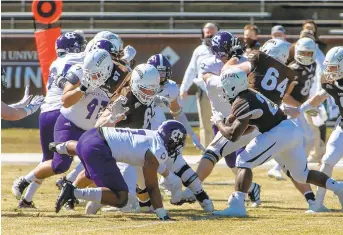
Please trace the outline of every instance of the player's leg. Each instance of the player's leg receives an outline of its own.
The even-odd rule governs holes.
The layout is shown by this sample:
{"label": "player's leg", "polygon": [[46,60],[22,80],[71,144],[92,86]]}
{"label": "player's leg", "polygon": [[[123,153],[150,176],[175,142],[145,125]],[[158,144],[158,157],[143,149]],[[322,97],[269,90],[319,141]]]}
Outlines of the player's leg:
{"label": "player's leg", "polygon": [[[50,161],[53,157],[53,153],[49,149],[49,143],[53,141],[54,137],[53,133],[55,124],[57,119],[60,114],[59,109],[54,111],[41,113],[39,117],[39,121],[40,139],[43,156],[42,162]],[[35,208],[32,202],[34,195],[37,191],[44,179],[36,179],[31,181],[27,190],[23,198],[19,203],[19,208]],[[20,199],[23,192],[27,186],[28,179],[30,179],[38,166],[42,164],[41,162],[35,169],[30,172],[25,176],[18,179],[13,183],[12,190],[13,194],[19,199]]]}
{"label": "player's leg", "polygon": [[200,141],[203,146],[207,146],[211,141],[213,139],[213,135],[212,130],[210,118],[211,118],[211,112],[208,111],[211,110],[211,105],[208,97],[206,93],[203,91],[199,89],[198,93],[197,94],[197,104],[199,116],[200,130]]}
{"label": "player's leg", "polygon": [[104,205],[108,205],[118,207],[123,207],[127,204],[128,196],[128,188],[122,176],[110,149],[108,145],[104,141],[99,134],[96,129],[91,129],[81,136],[77,146],[77,153],[85,165],[85,175],[94,182],[97,188],[90,188],[80,189],[76,188],[68,181],[65,182],[57,201],[56,208],[57,213],[68,200],[76,198],[95,202]]}
{"label": "player's leg", "polygon": [[[330,136],[326,147],[326,152],[322,160],[322,164],[320,170],[322,172],[326,174],[331,177],[333,170],[334,167],[343,156],[343,132],[342,127],[338,126],[337,126]],[[323,203],[324,201],[326,190],[325,188],[318,187],[316,196],[317,198],[317,206],[318,206],[315,211],[320,212],[322,208],[325,208]],[[339,198],[342,205],[343,207],[343,198]]]}

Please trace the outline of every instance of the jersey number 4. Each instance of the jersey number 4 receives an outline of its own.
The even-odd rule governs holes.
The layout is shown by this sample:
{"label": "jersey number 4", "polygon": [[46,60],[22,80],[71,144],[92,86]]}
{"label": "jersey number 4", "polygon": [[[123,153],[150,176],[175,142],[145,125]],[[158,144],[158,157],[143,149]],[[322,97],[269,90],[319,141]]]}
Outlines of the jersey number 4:
{"label": "jersey number 4", "polygon": [[272,67],[270,67],[267,71],[261,83],[262,88],[269,91],[275,90],[275,89],[280,92],[280,98],[282,98],[284,96],[287,86],[289,80],[290,79],[286,78],[281,82],[278,85],[278,80],[279,74],[278,70]]}

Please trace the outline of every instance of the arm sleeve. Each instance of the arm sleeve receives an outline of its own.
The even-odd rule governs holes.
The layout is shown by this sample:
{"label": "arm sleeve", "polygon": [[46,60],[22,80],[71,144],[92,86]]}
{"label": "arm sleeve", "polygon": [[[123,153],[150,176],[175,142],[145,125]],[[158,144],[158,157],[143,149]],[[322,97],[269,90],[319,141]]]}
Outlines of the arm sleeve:
{"label": "arm sleeve", "polygon": [[78,83],[76,82],[79,82],[81,77],[83,77],[83,72],[82,67],[78,66],[72,66],[65,76],[65,79],[69,82],[74,85]]}
{"label": "arm sleeve", "polygon": [[258,51],[254,51],[250,53],[249,53],[247,57],[247,61],[250,62],[250,72],[255,70],[259,62],[259,55]]}
{"label": "arm sleeve", "polygon": [[193,53],[191,60],[185,72],[183,80],[181,85],[180,90],[182,92],[188,91],[192,84],[194,79],[197,75],[197,73],[198,67],[197,69],[198,47]]}

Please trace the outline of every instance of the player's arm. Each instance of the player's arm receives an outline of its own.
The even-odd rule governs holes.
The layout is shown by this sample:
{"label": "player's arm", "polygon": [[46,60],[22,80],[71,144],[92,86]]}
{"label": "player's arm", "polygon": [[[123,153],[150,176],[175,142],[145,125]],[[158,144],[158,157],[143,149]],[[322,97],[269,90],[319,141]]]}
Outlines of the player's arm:
{"label": "player's arm", "polygon": [[1,119],[7,120],[10,121],[14,121],[19,120],[27,116],[27,115],[26,111],[22,108],[14,108],[10,107],[2,101],[1,102]]}
{"label": "player's arm", "polygon": [[[224,137],[234,142],[239,139],[240,136],[244,134],[247,129],[249,125],[249,120],[251,115],[243,119],[239,119],[237,118],[231,123],[225,124],[223,120],[220,120],[216,122],[216,127],[217,125],[218,129]],[[252,128],[253,128],[254,127],[249,127]],[[252,131],[254,129],[250,130]]]}
{"label": "player's arm", "polygon": [[301,103],[295,99],[289,94],[285,94],[283,98],[283,103],[288,104],[286,105],[290,105],[294,107],[298,107],[301,106]]}
{"label": "player's arm", "polygon": [[69,82],[66,82],[63,92],[62,99],[62,103],[63,107],[68,108],[75,104],[76,103],[83,97],[85,90],[83,92],[81,89],[77,89],[79,88],[81,83],[79,81],[75,84],[73,84]]}
{"label": "player's arm", "polygon": [[122,105],[124,101],[125,97],[121,96],[120,97],[116,96],[113,96],[110,101],[110,102],[104,111],[97,120],[95,127],[115,127],[117,123],[126,118],[126,112],[130,109]]}
{"label": "player's arm", "polygon": [[145,160],[143,168],[143,176],[144,174],[146,188],[150,197],[151,202],[156,214],[160,219],[165,220],[169,218],[165,209],[164,209],[158,184],[157,171],[158,171],[159,163],[156,158],[149,149],[145,155]]}
{"label": "player's arm", "polygon": [[242,63],[238,64],[234,64],[231,62],[230,64],[230,61],[236,60],[236,58],[233,58],[231,59],[227,62],[226,63],[222,69],[221,71],[223,72],[225,70],[231,68],[238,68],[242,70],[248,74],[250,73],[252,69],[252,65],[250,61],[246,61]]}

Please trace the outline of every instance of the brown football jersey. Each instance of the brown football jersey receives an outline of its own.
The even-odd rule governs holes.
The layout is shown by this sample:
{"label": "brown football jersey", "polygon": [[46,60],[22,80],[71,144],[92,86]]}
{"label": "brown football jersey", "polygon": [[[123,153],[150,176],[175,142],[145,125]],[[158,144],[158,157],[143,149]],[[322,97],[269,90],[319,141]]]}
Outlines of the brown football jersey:
{"label": "brown football jersey", "polygon": [[118,89],[120,87],[126,82],[125,79],[129,73],[129,71],[125,66],[120,63],[116,62],[114,62],[114,69],[112,72],[111,76],[101,88],[102,89],[107,93],[110,98]]}
{"label": "brown football jersey", "polygon": [[303,65],[300,64],[295,61],[293,61],[289,66],[295,73],[296,71],[297,80],[296,78],[297,83],[294,87],[294,88],[290,95],[296,100],[300,102],[301,103],[303,103],[308,99],[310,90],[312,85],[316,70],[316,63],[307,66]]}
{"label": "brown football jersey", "polygon": [[335,104],[338,106],[340,114],[343,118],[343,79],[341,79],[332,84],[330,83],[322,83],[322,87],[328,94],[332,96],[335,101]]}
{"label": "brown football jersey", "polygon": [[295,78],[295,73],[289,68],[285,65],[278,61],[272,57],[261,51],[252,51],[248,56],[248,60],[251,64],[251,71],[248,77],[249,83],[249,87],[259,92],[272,101],[278,105],[280,105],[290,83],[291,80],[292,82]]}
{"label": "brown football jersey", "polygon": [[248,90],[241,92],[234,100],[232,104],[232,111],[234,116],[238,119],[243,119],[251,115],[249,122],[249,125],[255,125],[259,130],[262,133],[266,132],[278,125],[279,123],[287,118],[283,112],[278,106],[263,95],[249,88]]}

